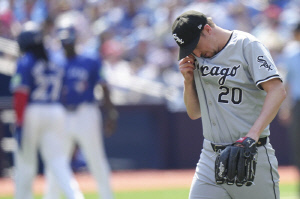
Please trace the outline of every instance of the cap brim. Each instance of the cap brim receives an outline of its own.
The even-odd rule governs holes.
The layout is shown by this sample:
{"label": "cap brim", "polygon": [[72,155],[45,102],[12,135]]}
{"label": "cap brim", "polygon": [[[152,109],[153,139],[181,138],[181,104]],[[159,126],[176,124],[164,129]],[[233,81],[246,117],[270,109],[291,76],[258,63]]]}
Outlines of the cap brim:
{"label": "cap brim", "polygon": [[179,53],[178,60],[180,60],[187,56],[191,54],[196,47],[198,43],[200,38],[200,33],[198,37],[197,37],[189,44],[185,46],[180,47]]}

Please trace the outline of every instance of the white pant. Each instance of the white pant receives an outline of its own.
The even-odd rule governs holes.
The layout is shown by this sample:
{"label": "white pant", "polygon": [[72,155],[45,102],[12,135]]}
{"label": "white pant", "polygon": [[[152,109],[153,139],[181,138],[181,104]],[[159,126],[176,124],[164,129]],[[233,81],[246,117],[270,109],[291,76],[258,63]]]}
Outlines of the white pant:
{"label": "white pant", "polygon": [[59,104],[54,104],[50,105],[46,104],[29,104],[26,109],[24,117],[24,121],[21,144],[21,148],[18,147],[15,153],[15,199],[33,199],[32,186],[37,170],[37,151],[40,150],[44,162],[47,169],[53,173],[53,177],[56,181],[58,186],[61,188],[68,199],[81,199],[82,195],[78,189],[78,185],[73,175],[67,159],[61,152],[63,149],[62,139],[65,122],[65,112],[63,107]]}
{"label": "white pant", "polygon": [[[87,165],[93,176],[97,182],[99,194],[100,194],[102,199],[113,199],[113,193],[110,184],[110,170],[108,162],[105,154],[103,141],[102,134],[102,118],[98,107],[94,104],[82,104],[74,111],[67,111],[66,139],[64,141],[64,151],[63,153],[67,155],[70,162],[74,151],[75,144],[77,143],[82,151],[86,161]],[[46,172],[48,182],[48,186],[47,190],[46,199],[56,199],[60,198],[60,192],[50,171]]]}
{"label": "white pant", "polygon": [[277,159],[275,156],[275,152],[268,140],[266,145],[258,147],[258,160],[256,168],[256,173],[254,181],[254,185],[238,187],[235,185],[226,185],[228,184],[217,185],[215,182],[215,175],[214,173],[216,154],[212,149],[211,143],[205,139],[204,142],[203,147],[193,180],[191,187],[189,199],[257,199],[279,199],[279,183],[278,164]]}

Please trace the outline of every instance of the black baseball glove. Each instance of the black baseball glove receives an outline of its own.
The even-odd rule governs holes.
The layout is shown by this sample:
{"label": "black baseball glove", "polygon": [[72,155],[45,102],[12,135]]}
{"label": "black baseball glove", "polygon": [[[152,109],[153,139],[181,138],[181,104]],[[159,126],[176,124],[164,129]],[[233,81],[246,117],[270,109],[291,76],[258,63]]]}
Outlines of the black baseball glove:
{"label": "black baseball glove", "polygon": [[218,155],[215,162],[215,178],[217,184],[222,184],[226,182],[229,185],[233,185],[234,183],[238,186],[243,186],[244,184],[247,186],[251,186],[254,180],[256,168],[257,158],[257,148],[255,140],[249,137],[242,137],[233,144],[228,146],[222,151]]}

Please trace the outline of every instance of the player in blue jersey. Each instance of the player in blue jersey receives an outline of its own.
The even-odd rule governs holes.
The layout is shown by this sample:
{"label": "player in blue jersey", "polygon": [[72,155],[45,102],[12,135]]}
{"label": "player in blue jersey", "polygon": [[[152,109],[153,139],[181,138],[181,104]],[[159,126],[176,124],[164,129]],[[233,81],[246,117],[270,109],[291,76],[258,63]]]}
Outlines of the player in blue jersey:
{"label": "player in blue jersey", "polygon": [[37,171],[37,156],[38,150],[40,150],[45,167],[52,172],[57,183],[68,199],[82,199],[83,195],[79,190],[67,160],[61,152],[63,149],[63,136],[65,117],[65,110],[59,101],[60,97],[63,74],[63,69],[55,66],[48,61],[48,56],[43,44],[43,37],[40,29],[38,25],[32,22],[28,22],[24,24],[24,28],[17,39],[22,55],[18,60],[16,73],[12,78],[11,87],[14,97],[13,99],[16,116],[16,127],[15,136],[18,142],[18,146],[15,152],[15,199],[33,199],[32,184]]}
{"label": "player in blue jersey", "polygon": [[[75,145],[76,143],[84,156],[88,167],[91,173],[97,182],[99,194],[102,199],[113,199],[113,192],[110,183],[110,168],[106,156],[102,136],[102,119],[98,104],[95,99],[94,92],[96,85],[101,85],[103,92],[103,106],[107,112],[106,116],[109,116],[110,126],[113,127],[117,118],[117,113],[109,97],[109,91],[101,72],[101,60],[98,58],[92,58],[76,53],[75,49],[76,39],[76,29],[72,26],[58,29],[58,36],[64,49],[65,59],[57,62],[65,64],[65,72],[62,96],[62,102],[66,108],[67,112],[67,125],[66,134],[67,138],[64,143],[65,147],[65,152],[71,160]],[[53,176],[49,171],[47,175],[50,199],[55,199],[59,197],[59,191],[55,185],[55,180],[51,177]],[[106,133],[114,130],[111,127],[110,131],[107,129]]]}

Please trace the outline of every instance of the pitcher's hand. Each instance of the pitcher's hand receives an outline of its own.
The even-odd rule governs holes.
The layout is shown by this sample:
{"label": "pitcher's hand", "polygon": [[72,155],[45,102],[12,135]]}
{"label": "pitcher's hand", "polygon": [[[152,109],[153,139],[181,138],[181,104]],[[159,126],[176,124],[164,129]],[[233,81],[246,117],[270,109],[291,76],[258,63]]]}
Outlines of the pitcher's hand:
{"label": "pitcher's hand", "polygon": [[186,82],[192,82],[194,80],[194,76],[193,72],[195,68],[195,59],[193,55],[190,55],[180,60],[179,64],[179,68]]}

